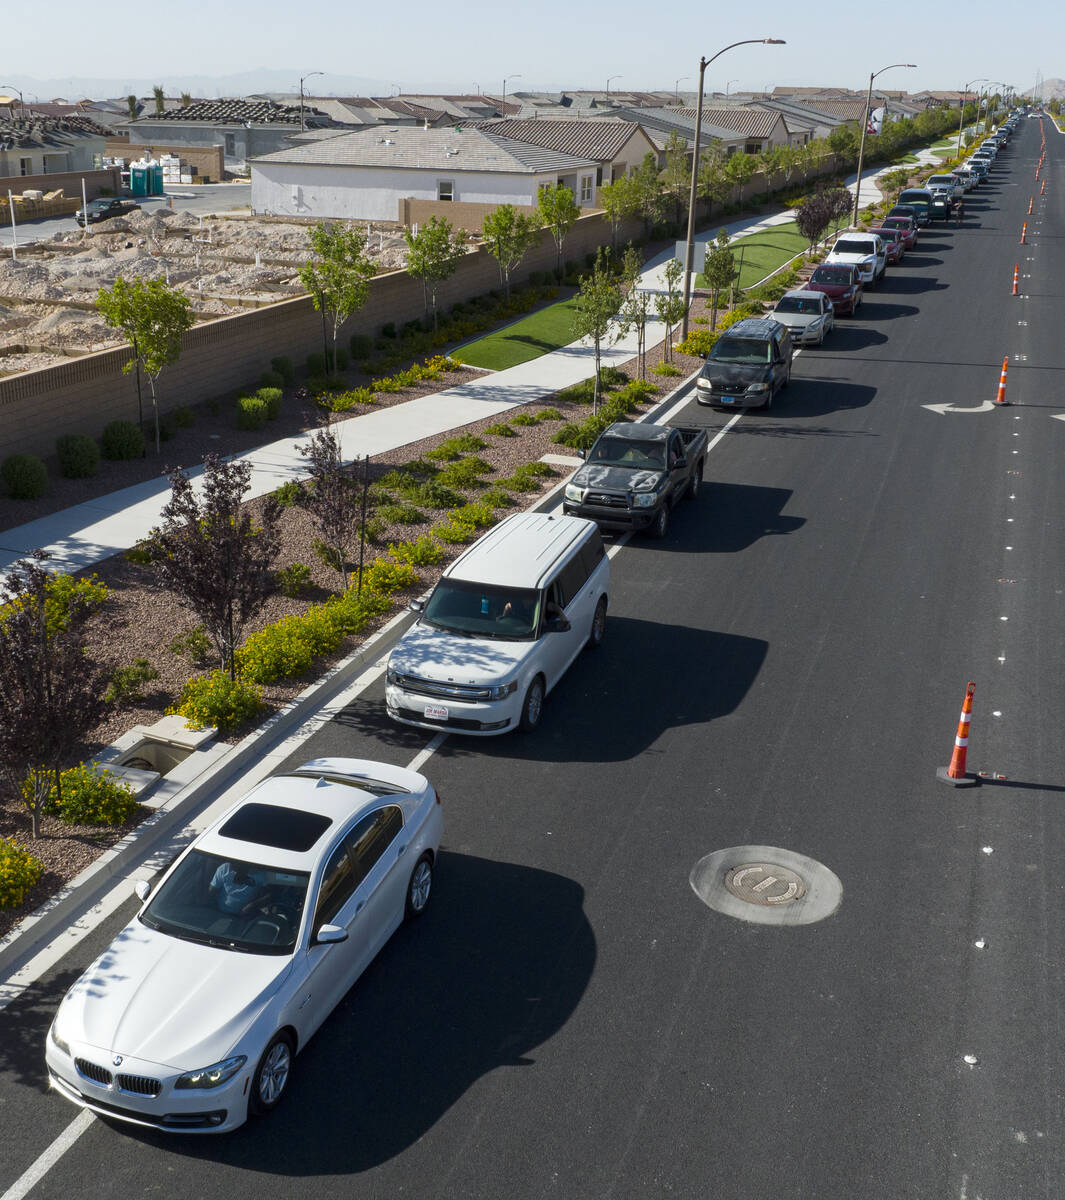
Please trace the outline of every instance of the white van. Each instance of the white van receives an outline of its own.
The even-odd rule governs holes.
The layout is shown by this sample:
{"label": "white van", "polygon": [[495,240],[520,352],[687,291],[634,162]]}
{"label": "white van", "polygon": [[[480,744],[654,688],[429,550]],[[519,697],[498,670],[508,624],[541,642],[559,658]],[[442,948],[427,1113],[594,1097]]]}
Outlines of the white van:
{"label": "white van", "polygon": [[390,653],[386,678],[386,705],[389,716],[404,724],[490,737],[517,728],[527,732],[539,725],[544,699],[585,645],[598,646],[604,634],[608,601],[609,565],[597,525],[590,520],[561,514],[523,513],[510,516],[489,531],[449,566],[424,604],[416,601],[412,606],[420,618]]}

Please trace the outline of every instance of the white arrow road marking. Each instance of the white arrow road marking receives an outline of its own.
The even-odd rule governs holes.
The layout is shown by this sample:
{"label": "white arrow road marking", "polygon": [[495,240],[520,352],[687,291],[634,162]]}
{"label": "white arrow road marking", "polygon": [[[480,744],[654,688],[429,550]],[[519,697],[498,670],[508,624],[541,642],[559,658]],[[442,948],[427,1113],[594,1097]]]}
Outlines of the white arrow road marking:
{"label": "white arrow road marking", "polygon": [[936,404],[928,404],[921,406],[938,414],[954,413],[978,413],[990,411],[998,407],[994,401],[986,400],[978,406],[972,407],[958,407],[950,403]]}
{"label": "white arrow road marking", "polygon": [[1051,414],[1052,419],[1057,419],[1065,421],[1065,414]]}

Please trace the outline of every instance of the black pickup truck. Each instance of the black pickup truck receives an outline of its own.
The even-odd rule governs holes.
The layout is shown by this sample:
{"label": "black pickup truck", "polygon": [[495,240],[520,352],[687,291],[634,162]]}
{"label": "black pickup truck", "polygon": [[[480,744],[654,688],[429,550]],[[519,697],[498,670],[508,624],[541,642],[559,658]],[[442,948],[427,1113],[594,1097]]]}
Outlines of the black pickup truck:
{"label": "black pickup truck", "polygon": [[564,513],[594,520],[602,529],[612,531],[645,531],[658,539],[666,533],[671,508],[683,497],[694,498],[700,488],[707,447],[707,435],[705,429],[640,423],[616,423],[607,427],[585,455],[586,461],[565,486]]}

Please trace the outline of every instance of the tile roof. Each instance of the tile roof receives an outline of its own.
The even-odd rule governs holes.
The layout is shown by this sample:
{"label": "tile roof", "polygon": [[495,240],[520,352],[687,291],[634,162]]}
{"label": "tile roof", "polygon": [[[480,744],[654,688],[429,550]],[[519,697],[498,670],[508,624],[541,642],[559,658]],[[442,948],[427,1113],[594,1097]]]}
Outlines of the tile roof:
{"label": "tile roof", "polygon": [[[732,130],[746,137],[769,137],[781,119],[779,113],[738,107],[703,108],[702,117],[704,127],[709,124]],[[697,109],[687,108],[678,111],[694,121]]]}
{"label": "tile roof", "polygon": [[828,114],[846,121],[862,121],[865,111],[865,98],[860,99],[842,99],[836,100],[826,99],[812,100],[798,99],[793,102],[798,107]]}
{"label": "tile roof", "polygon": [[[160,114],[152,113],[140,116],[137,123],[154,121],[173,122],[197,122],[219,124],[289,124],[299,126],[301,122],[300,105],[283,105],[267,100],[260,101],[236,99],[203,100],[184,108],[173,109]],[[303,107],[303,121],[321,125],[329,119],[313,107],[305,103]]]}
{"label": "tile roof", "polygon": [[41,116],[29,116],[25,120],[0,117],[0,151],[16,149],[31,149],[68,146],[85,137],[108,138],[112,132],[88,117],[71,115],[63,118],[52,118]]}
{"label": "tile roof", "polygon": [[535,174],[597,165],[593,159],[563,153],[464,126],[460,128],[428,129],[401,127],[371,131],[357,131],[310,145],[295,146],[253,159],[253,163],[283,163],[316,165],[387,167],[410,169]]}
{"label": "tile roof", "polygon": [[[675,131],[690,142],[694,141],[695,125],[695,109],[686,110],[669,107],[668,108],[646,109],[641,108],[619,109],[615,115],[642,125],[646,132],[653,129],[667,134]],[[722,126],[709,120],[704,109],[701,124],[700,139],[715,139],[728,143],[738,142],[742,135],[732,128]]]}
{"label": "tile roof", "polygon": [[535,118],[531,119],[500,119],[478,123],[477,128],[489,133],[537,145],[549,149],[606,162],[612,161],[631,138],[640,131],[638,124],[631,121],[616,119]]}

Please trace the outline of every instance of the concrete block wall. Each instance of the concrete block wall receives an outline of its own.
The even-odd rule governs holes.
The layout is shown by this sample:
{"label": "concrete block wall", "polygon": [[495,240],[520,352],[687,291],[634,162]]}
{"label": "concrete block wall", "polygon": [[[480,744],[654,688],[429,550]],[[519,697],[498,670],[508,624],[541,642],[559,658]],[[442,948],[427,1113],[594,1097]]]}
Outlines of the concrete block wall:
{"label": "concrete block wall", "polygon": [[[414,225],[423,226],[434,216],[448,220],[455,228],[479,235],[485,217],[499,207],[496,203],[452,202],[405,197],[398,203],[398,222],[409,229]],[[529,216],[536,212],[536,206],[514,204],[516,211]]]}
{"label": "concrete block wall", "polygon": [[[196,181],[220,182],[224,176],[224,144],[197,147],[153,142],[150,147],[152,154],[157,158],[164,153],[177,156],[185,163],[197,168]],[[148,147],[141,145],[131,145],[127,139],[108,139],[105,152],[110,157],[123,158],[128,162],[141,158]]]}
{"label": "concrete block wall", "polygon": [[80,201],[82,193],[82,179],[85,183],[87,198],[92,200],[106,190],[117,193],[121,190],[121,172],[119,168],[106,168],[99,170],[66,172],[4,177],[0,179],[0,191],[6,202],[6,193],[9,188],[15,196],[26,190],[39,190],[46,194],[55,189],[62,188],[66,197]]}

